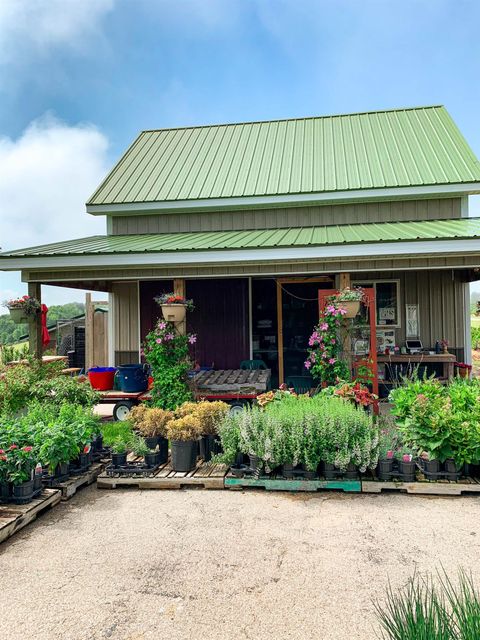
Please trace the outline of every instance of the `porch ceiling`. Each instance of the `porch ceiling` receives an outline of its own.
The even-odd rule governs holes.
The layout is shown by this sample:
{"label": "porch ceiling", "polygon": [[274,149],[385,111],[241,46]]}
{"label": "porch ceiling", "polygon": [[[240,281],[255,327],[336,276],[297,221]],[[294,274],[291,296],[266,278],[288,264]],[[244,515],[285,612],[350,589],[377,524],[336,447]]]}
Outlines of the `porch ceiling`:
{"label": "porch ceiling", "polygon": [[480,238],[480,218],[463,218],[459,219],[397,222],[371,223],[262,230],[199,232],[172,233],[140,235],[94,236],[0,253],[0,269],[7,270],[11,262],[21,259],[70,256],[91,256],[129,254],[138,254],[207,251],[218,251],[219,261],[222,261],[221,252],[227,250],[239,250],[314,247],[341,245],[352,245],[352,255],[356,255],[355,245],[412,241],[471,239]]}

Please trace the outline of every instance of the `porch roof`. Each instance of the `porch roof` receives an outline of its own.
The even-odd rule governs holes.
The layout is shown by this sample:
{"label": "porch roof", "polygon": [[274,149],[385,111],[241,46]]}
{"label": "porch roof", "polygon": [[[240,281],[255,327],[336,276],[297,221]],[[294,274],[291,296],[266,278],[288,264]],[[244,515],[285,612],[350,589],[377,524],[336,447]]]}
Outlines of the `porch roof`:
{"label": "porch roof", "polygon": [[[480,218],[462,218],[460,219],[372,223],[259,230],[170,233],[144,235],[94,236],[0,253],[0,270],[23,268],[23,260],[34,266],[37,259],[83,256],[92,256],[91,264],[95,265],[95,257],[128,254],[164,254],[208,252],[218,255],[218,261],[222,261],[222,253],[229,250],[279,249],[317,247],[352,246],[351,255],[357,255],[359,246],[380,244],[389,245],[388,253],[393,255],[395,243],[406,242],[418,243],[418,250],[422,251],[422,241],[449,240],[472,240],[480,238]],[[383,249],[376,252],[381,254]]]}
{"label": "porch roof", "polygon": [[285,197],[310,198],[314,195],[362,192],[373,190],[416,188],[421,189],[432,186],[463,185],[480,182],[480,164],[443,105],[340,115],[255,122],[173,128],[142,132],[87,202],[87,211],[93,214],[116,213],[135,208],[144,210],[150,205],[163,209],[180,207],[223,206],[230,200],[239,207],[260,205],[264,206],[269,197],[278,203]]}

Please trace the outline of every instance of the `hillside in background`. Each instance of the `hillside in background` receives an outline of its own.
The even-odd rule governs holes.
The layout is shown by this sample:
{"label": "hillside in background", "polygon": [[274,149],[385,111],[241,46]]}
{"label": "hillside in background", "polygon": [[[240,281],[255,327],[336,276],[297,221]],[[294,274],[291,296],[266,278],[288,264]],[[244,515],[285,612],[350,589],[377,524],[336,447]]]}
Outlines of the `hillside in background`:
{"label": "hillside in background", "polygon": [[[25,336],[28,332],[28,325],[24,324],[15,324],[10,318],[9,312],[0,316],[0,344],[13,344],[17,342],[21,336]],[[49,307],[47,322],[48,326],[54,325],[58,319],[69,319],[84,313],[85,307],[84,303],[75,302],[62,305],[56,305]]]}

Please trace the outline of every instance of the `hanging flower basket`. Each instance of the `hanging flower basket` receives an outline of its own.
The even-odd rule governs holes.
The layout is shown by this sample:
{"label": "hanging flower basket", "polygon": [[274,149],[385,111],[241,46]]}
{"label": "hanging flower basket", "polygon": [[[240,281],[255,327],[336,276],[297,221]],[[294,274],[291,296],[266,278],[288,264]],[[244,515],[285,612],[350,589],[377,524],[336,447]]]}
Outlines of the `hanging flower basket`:
{"label": "hanging flower basket", "polygon": [[346,314],[343,316],[346,318],[353,318],[357,316],[359,312],[360,308],[360,301],[340,301],[340,306],[346,309]]}
{"label": "hanging flower basket", "polygon": [[192,311],[194,307],[193,302],[173,293],[168,293],[155,297],[155,300],[161,307],[164,318],[167,322],[180,323],[184,321],[186,316],[186,311]]}
{"label": "hanging flower basket", "polygon": [[6,302],[4,304],[9,310],[11,318],[15,324],[22,324],[27,322],[38,314],[41,307],[40,303],[37,299],[27,295],[26,295],[18,299],[13,299]]}
{"label": "hanging flower basket", "polygon": [[184,321],[186,316],[186,304],[162,304],[161,307],[164,318],[167,322],[179,323]]}

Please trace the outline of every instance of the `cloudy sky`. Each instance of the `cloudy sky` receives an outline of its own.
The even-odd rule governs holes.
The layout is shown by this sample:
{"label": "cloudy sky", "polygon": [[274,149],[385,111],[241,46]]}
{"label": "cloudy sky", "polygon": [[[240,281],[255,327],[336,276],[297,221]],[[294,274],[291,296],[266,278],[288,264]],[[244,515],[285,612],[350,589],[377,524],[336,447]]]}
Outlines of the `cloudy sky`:
{"label": "cloudy sky", "polygon": [[[318,115],[431,104],[445,104],[476,153],[480,156],[480,39],[478,35],[480,4],[476,0],[263,0],[0,0],[0,246],[9,249],[104,232],[104,222],[85,213],[84,202],[139,130],[193,124]],[[0,300],[26,291],[17,274],[0,273]],[[47,304],[83,299],[81,292],[50,288],[44,292]],[[478,197],[470,206],[480,216]]]}

